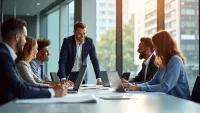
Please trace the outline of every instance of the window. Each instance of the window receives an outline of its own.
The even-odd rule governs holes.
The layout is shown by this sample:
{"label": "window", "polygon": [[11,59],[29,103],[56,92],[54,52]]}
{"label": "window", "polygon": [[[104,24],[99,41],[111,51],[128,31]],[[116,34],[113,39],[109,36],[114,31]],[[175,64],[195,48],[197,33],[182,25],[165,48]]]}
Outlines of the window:
{"label": "window", "polygon": [[[185,65],[185,69],[188,76],[189,85],[191,90],[192,90],[194,84],[194,80],[195,80],[197,75],[199,75],[197,72],[197,70],[193,70],[193,68],[198,69],[199,69],[199,59],[198,61],[199,54],[198,47],[199,49],[198,39],[196,38],[199,34],[197,29],[198,25],[198,21],[197,21],[199,17],[195,13],[195,11],[198,11],[198,7],[199,1],[195,0],[181,0],[180,5],[179,2],[174,2],[174,6],[171,5],[171,8],[175,9],[174,10],[172,13],[171,18],[165,19],[165,29],[168,30],[175,39],[176,40],[178,45],[183,53],[187,60],[186,64]],[[169,29],[170,25],[171,22],[171,28],[172,29]],[[167,16],[168,13],[164,14]],[[167,1],[171,1],[173,0],[169,0]],[[180,27],[180,28],[178,27],[179,25]],[[193,3],[196,2],[195,4]],[[171,21],[170,23],[169,20]]]}
{"label": "window", "polygon": [[193,9],[181,9],[181,14],[184,15],[195,15],[195,10]]}
{"label": "window", "polygon": [[49,52],[51,55],[48,62],[47,63],[47,73],[49,74],[51,72],[56,72],[58,71],[58,67],[59,53],[59,9],[58,9],[47,16],[48,21],[47,26],[48,24],[47,31],[48,34],[47,35],[49,40],[51,41],[51,45],[49,47]]}
{"label": "window", "polygon": [[[157,32],[157,0],[148,0],[146,3],[146,0],[123,0],[123,13],[123,18],[125,18],[129,21],[127,23],[123,21],[123,72],[131,72],[131,77],[129,78],[132,78],[137,75],[140,70],[142,65],[143,59],[140,60],[139,57],[139,53],[137,52],[138,46],[140,42],[140,38],[143,37],[150,36],[150,37],[155,33]],[[127,5],[128,6],[124,6],[126,3]]]}
{"label": "window", "polygon": [[[98,5],[99,4],[103,1],[105,4],[105,6],[100,8],[101,7],[96,7],[96,12],[102,12],[98,15],[97,13],[95,18],[96,20],[96,29],[98,29],[91,32],[96,32],[96,44],[97,56],[99,61],[100,67],[101,70],[105,70],[110,71],[116,70],[116,20],[116,0],[111,0],[104,2],[104,0],[96,0],[96,4]],[[88,18],[91,18],[89,15]],[[107,6],[109,7],[104,7]]]}
{"label": "window", "polygon": [[99,6],[104,7],[105,7],[106,4],[104,3],[99,3]]}

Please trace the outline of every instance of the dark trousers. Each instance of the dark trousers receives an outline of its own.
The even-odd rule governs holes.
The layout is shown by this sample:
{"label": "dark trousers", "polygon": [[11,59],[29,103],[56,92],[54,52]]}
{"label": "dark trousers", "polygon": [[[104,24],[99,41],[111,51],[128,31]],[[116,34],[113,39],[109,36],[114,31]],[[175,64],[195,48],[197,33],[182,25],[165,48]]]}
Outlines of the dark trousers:
{"label": "dark trousers", "polygon": [[[68,80],[72,81],[75,85],[79,72],[71,72],[69,77]],[[85,84],[85,81],[83,80],[82,84]]]}

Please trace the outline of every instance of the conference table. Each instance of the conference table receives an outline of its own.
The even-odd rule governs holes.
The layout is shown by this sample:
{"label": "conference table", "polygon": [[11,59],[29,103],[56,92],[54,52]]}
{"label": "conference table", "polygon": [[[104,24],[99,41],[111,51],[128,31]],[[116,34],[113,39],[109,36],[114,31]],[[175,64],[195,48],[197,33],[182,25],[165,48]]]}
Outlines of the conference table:
{"label": "conference table", "polygon": [[[108,89],[90,88],[92,89],[88,88],[87,89],[81,88],[78,94],[91,94],[95,95],[98,99],[97,103],[48,103],[32,104],[34,103],[28,104],[18,104],[15,102],[16,100],[11,101],[1,106],[0,107],[0,113],[200,113],[200,104],[187,100],[168,95],[163,93],[141,92],[123,93],[115,92],[112,90]],[[106,95],[117,95],[128,96],[130,95],[134,98],[126,99],[106,99],[100,98],[105,96]],[[73,94],[68,94],[71,95],[75,95]]]}

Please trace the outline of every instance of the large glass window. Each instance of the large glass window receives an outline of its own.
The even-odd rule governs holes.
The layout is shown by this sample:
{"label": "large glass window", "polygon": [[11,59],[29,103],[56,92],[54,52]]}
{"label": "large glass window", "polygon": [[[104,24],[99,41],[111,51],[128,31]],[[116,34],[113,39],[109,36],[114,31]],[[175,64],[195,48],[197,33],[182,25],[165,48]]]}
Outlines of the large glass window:
{"label": "large glass window", "polygon": [[74,19],[74,1],[73,1],[69,3],[67,1],[67,0],[65,2],[61,3],[60,12],[61,10],[60,21],[60,48],[63,42],[63,39],[69,36],[73,35]]}
{"label": "large glass window", "polygon": [[58,68],[59,52],[59,9],[55,11],[48,15],[47,20],[48,18],[47,23],[47,34],[48,32],[47,36],[50,41],[51,41],[51,45],[49,46],[49,50],[50,56],[49,61],[47,63],[47,70],[48,74],[51,72],[57,72]]}
{"label": "large glass window", "polygon": [[157,0],[123,0],[123,72],[131,72],[131,78],[135,77],[141,69],[143,59],[139,59],[139,54],[137,51],[140,42],[140,38],[143,37],[150,37],[155,33],[157,32]]}
{"label": "large glass window", "polygon": [[96,0],[96,39],[96,47],[98,59],[99,59],[100,67],[101,70],[105,70],[109,71],[112,70],[116,70],[116,0]]}
{"label": "large glass window", "polygon": [[[199,43],[199,35],[198,28],[199,30],[198,22],[199,18],[198,17],[198,13],[195,14],[195,11],[199,10],[198,7],[199,1],[197,0],[165,0],[165,7],[167,7],[167,5],[173,2],[174,2],[174,5],[167,10],[165,10],[165,18],[173,10],[174,13],[173,16],[166,18],[165,19],[165,29],[170,32],[173,37],[175,38],[178,43],[178,45],[186,58],[186,63],[184,66],[188,76],[189,84],[191,91],[192,89],[197,76],[199,75],[199,49],[198,51],[199,46],[198,41]],[[170,28],[169,26],[170,24]]]}

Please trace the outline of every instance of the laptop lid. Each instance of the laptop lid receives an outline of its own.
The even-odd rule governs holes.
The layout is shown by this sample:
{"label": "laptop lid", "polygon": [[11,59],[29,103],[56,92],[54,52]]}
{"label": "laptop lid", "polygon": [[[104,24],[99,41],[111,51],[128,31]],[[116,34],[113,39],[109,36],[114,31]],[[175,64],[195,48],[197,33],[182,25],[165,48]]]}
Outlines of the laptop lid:
{"label": "laptop lid", "polygon": [[116,90],[114,91],[121,92],[125,92],[125,90],[122,83],[119,75],[117,71],[111,71],[107,72],[108,77],[110,82],[111,82],[112,86],[110,87],[112,87]]}
{"label": "laptop lid", "polygon": [[102,81],[102,85],[105,87],[110,87],[110,84],[107,73],[106,71],[100,71],[100,76]]}
{"label": "laptop lid", "polygon": [[76,82],[75,82],[73,90],[76,91],[78,91],[81,84],[82,84],[84,77],[86,73],[87,65],[82,65],[79,71],[79,72]]}

